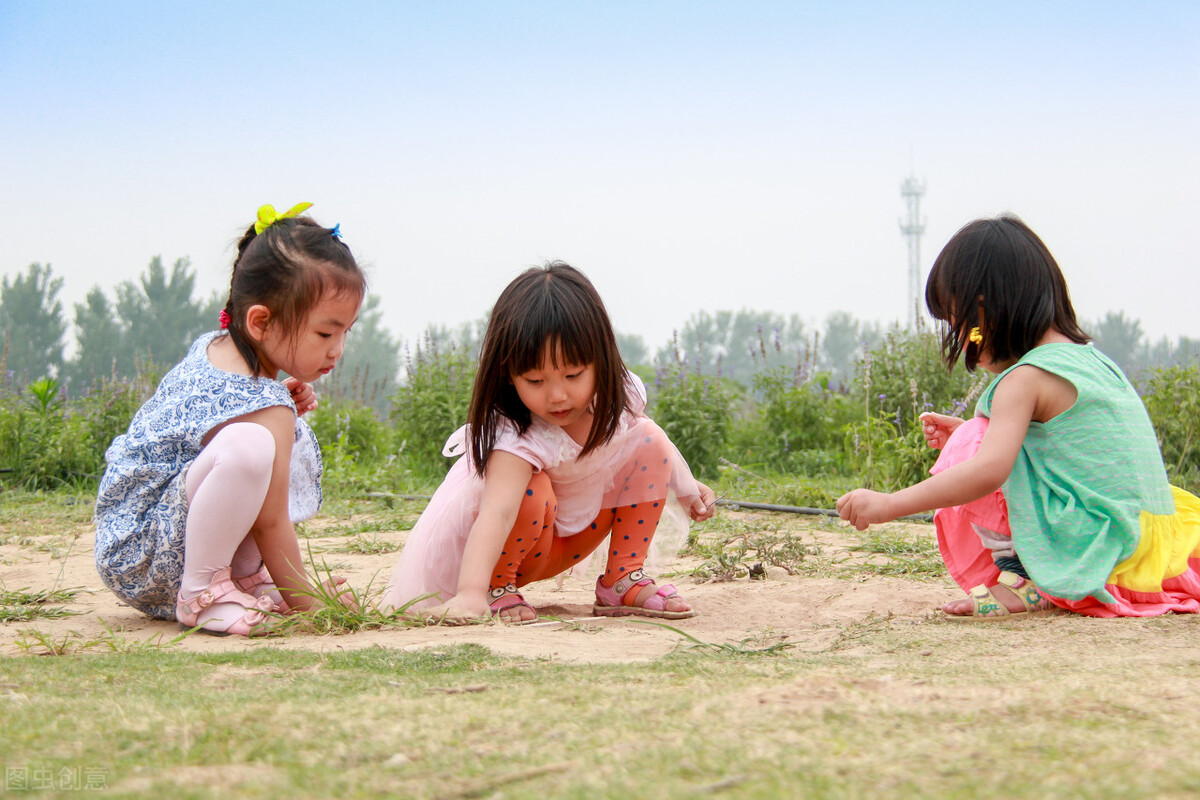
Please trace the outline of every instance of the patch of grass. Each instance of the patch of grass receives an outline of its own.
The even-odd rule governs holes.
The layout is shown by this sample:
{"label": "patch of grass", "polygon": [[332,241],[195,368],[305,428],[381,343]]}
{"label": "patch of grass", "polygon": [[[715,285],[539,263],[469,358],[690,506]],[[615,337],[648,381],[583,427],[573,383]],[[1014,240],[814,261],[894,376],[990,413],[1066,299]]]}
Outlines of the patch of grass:
{"label": "patch of grass", "polygon": [[106,633],[96,636],[89,637],[76,631],[69,631],[63,634],[54,635],[35,629],[25,629],[21,631],[14,643],[24,654],[42,656],[66,656],[95,651],[118,653],[144,653],[166,649],[176,646],[195,631],[184,631],[168,640],[160,633],[145,640],[126,635],[124,631],[101,620]]}
{"label": "patch of grass", "polygon": [[349,584],[337,584],[333,570],[337,567],[324,562],[316,563],[311,546],[308,554],[310,574],[316,577],[315,588],[306,595],[318,602],[315,609],[282,617],[273,627],[277,632],[325,635],[341,635],[361,631],[426,626],[424,620],[406,613],[410,604],[390,612],[385,612],[378,607],[384,587],[373,579],[357,590]]}
{"label": "patch of grass", "polygon": [[878,526],[861,533],[862,541],[859,545],[851,546],[851,550],[886,556],[882,563],[872,562],[855,565],[852,570],[877,575],[903,576],[921,579],[929,579],[944,576],[946,572],[935,538],[910,529],[900,529],[890,526]]}
{"label": "patch of grass", "polygon": [[[715,796],[744,798],[943,797],[1069,798],[1111,796],[1139,799],[1192,796],[1200,786],[1191,746],[1200,729],[1187,701],[1200,687],[1191,639],[1196,627],[1179,618],[1125,626],[1044,624],[982,627],[900,625],[878,616],[848,630],[840,645],[824,652],[765,651],[758,641],[691,647],[650,663],[584,665],[500,656],[474,644],[411,650],[385,646],[325,654],[281,649],[267,642],[240,652],[191,653],[174,650],[101,654],[86,658],[8,659],[0,686],[5,719],[0,738],[7,765],[49,770],[87,766],[102,768],[106,791],[113,796],[243,796],[456,798],[513,796],[614,799]],[[1131,651],[1115,652],[1113,645],[1132,637],[1159,645]],[[653,735],[628,739],[630,719],[653,724]],[[1005,741],[1005,748],[974,747],[969,741]],[[1152,663],[1163,680],[1138,680]],[[1034,652],[1038,669],[1034,680],[1028,669]]]}
{"label": "patch of grass", "polygon": [[703,563],[690,572],[699,581],[728,581],[746,577],[764,577],[766,567],[778,567],[793,575],[808,571],[808,558],[822,553],[820,545],[805,542],[791,533],[771,531],[764,523],[744,523],[740,524],[741,532],[725,533],[714,540],[692,541],[689,551],[705,559]]}
{"label": "patch of grass", "polygon": [[366,500],[335,499],[324,503],[320,516],[297,525],[297,533],[302,538],[320,538],[338,536],[349,536],[364,533],[405,531],[410,530],[428,501],[406,501],[394,507],[384,507]]}
{"label": "patch of grass", "polygon": [[343,545],[333,548],[333,552],[340,552],[363,555],[379,555],[397,551],[402,546],[398,543],[382,539],[377,535],[365,536],[361,533],[346,541]]}
{"label": "patch of grass", "polygon": [[5,543],[11,537],[52,535],[59,535],[65,531],[84,528],[91,522],[94,508],[95,492],[81,492],[65,489],[57,492],[29,491],[18,489],[2,489],[0,495],[0,543]]}
{"label": "patch of grass", "polygon": [[729,642],[715,643],[702,640],[680,629],[665,623],[648,620],[632,619],[631,622],[644,625],[652,625],[671,631],[691,643],[691,649],[725,655],[740,656],[778,655],[795,645],[784,641],[787,637],[765,632],[759,635],[747,637],[736,643]]}
{"label": "patch of grass", "polygon": [[78,613],[62,607],[58,604],[68,603],[81,592],[86,590],[79,588],[31,591],[27,588],[16,590],[8,590],[0,587],[0,622],[28,621],[39,618],[59,618]]}

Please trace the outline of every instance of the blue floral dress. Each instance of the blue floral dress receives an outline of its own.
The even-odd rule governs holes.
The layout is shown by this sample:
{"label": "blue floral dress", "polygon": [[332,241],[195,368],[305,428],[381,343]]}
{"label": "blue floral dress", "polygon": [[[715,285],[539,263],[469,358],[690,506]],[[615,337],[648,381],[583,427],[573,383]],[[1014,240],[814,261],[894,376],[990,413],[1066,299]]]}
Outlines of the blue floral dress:
{"label": "blue floral dress", "polygon": [[[201,452],[203,439],[214,426],[256,411],[275,406],[295,407],[287,388],[278,381],[232,374],[214,367],[206,356],[208,347],[222,332],[210,332],[196,339],[183,361],[165,375],[156,391],[134,417],[127,432],[115,438],[105,455],[108,466],[101,482],[95,512],[96,537],[95,558],[98,571],[105,584],[130,605],[154,618],[172,620],[181,579],[187,509],[185,478],[188,468]],[[320,484],[322,465],[315,435],[306,423],[297,417],[289,486],[289,511],[293,522],[309,517],[319,509],[322,498]]]}

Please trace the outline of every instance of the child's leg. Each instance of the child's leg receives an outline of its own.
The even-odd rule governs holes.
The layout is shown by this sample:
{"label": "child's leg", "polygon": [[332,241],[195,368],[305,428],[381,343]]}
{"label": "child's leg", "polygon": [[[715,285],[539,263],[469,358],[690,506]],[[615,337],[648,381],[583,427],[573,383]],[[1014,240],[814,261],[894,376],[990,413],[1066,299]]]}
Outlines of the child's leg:
{"label": "child's leg", "polygon": [[[539,571],[547,559],[555,542],[554,523],[557,502],[549,477],[540,472],[533,475],[528,485],[518,513],[517,519],[506,541],[489,581],[489,594],[494,598],[493,609],[502,619],[513,622],[533,620],[536,616],[534,610],[513,594],[512,590],[531,581],[522,571]],[[505,599],[505,589],[509,589],[509,600]]]}
{"label": "child's leg", "polygon": [[[251,562],[262,563],[256,546],[245,546],[250,528],[259,514],[270,483],[275,453],[274,438],[267,429],[254,423],[232,423],[218,432],[189,469],[186,479],[186,489],[189,505],[185,535],[184,565],[180,593],[182,598],[192,598],[208,589],[223,570],[229,570],[237,556],[241,568],[246,569]],[[243,603],[215,603],[198,612],[197,623],[209,630],[225,631],[241,619],[248,609]]]}
{"label": "child's leg", "polygon": [[256,541],[252,535],[246,535],[234,553],[231,563],[231,571],[234,582],[241,590],[254,597],[269,597],[276,605],[278,611],[285,611],[287,606],[266,568]]}
{"label": "child's leg", "polygon": [[[1010,613],[1020,613],[1027,609],[1016,592],[1021,590],[1029,601],[1033,596],[1021,581],[1011,588],[1001,580],[1001,573],[1010,572],[1027,582],[1028,575],[1015,551],[1003,492],[998,490],[967,504],[939,509],[934,518],[940,552],[950,574],[969,596],[942,606],[946,613],[955,616],[973,616],[976,612],[975,593],[982,587],[988,589],[979,595],[988,603],[999,603]],[[965,422],[954,431],[931,471],[936,474],[954,465],[973,458],[978,451],[989,422],[986,417],[975,417]]]}
{"label": "child's leg", "polygon": [[[605,589],[611,589],[624,579],[630,579],[621,584],[620,602],[625,606],[646,607],[648,602],[657,595],[662,595],[662,610],[674,614],[690,612],[690,606],[667,586],[661,592],[653,580],[640,574],[665,507],[670,470],[671,445],[663,432],[656,430],[647,435],[628,464],[617,476],[622,488],[617,497],[617,505],[602,510],[586,531],[557,541],[560,547],[557,557],[560,571],[592,551],[603,540],[605,532],[611,532],[608,546],[606,569],[597,584]],[[622,497],[638,501],[621,504]]]}
{"label": "child's leg", "polygon": [[[517,546],[529,546],[528,553],[523,549],[515,553],[519,560],[516,565],[508,564],[513,569],[517,586],[553,577],[569,569],[596,549],[608,534],[612,534],[605,573],[601,580],[605,586],[611,586],[623,576],[641,568],[664,509],[666,480],[669,476],[669,464],[660,458],[656,469],[643,458],[634,459],[622,478],[628,486],[633,480],[656,481],[664,490],[663,498],[641,503],[602,509],[585,531],[566,537],[554,536],[553,522],[554,506],[548,506],[548,520],[541,529],[545,535],[536,541],[536,546],[514,542],[516,530],[504,549],[510,551]],[[531,521],[518,521],[517,531],[536,526]],[[503,577],[499,568],[493,580]],[[523,504],[522,520],[526,512]]]}
{"label": "child's leg", "polygon": [[[611,587],[622,577],[641,569],[664,509],[670,466],[669,443],[660,431],[649,437],[619,478],[623,483],[623,489],[642,497],[648,497],[661,490],[661,496],[652,500],[602,509],[586,530],[567,537],[557,537],[554,532],[555,496],[544,474],[535,475],[529,486],[516,523],[490,581],[490,588],[495,591],[509,584],[519,587],[535,581],[551,578],[569,569],[592,552],[611,534],[606,570],[600,581],[606,587]],[[652,581],[633,589],[632,605],[640,605],[657,592]],[[666,599],[668,612],[689,611],[690,607],[677,596]]]}
{"label": "child's leg", "polygon": [[1012,572],[1027,580],[1029,577],[1016,553],[1012,540],[1011,534],[995,531],[978,524],[972,523],[973,532],[978,536],[983,547],[988,551],[997,570]]}

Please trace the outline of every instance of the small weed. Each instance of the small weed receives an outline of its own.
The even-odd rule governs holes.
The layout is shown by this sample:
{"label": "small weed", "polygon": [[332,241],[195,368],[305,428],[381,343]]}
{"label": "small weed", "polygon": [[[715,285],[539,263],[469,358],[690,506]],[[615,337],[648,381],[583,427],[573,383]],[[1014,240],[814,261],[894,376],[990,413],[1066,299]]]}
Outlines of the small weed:
{"label": "small weed", "polygon": [[901,575],[918,578],[931,578],[943,575],[945,570],[936,541],[918,533],[898,533],[892,528],[885,527],[871,530],[865,534],[863,543],[849,549],[888,556],[884,564],[859,564],[855,569],[878,575]]}
{"label": "small weed", "polygon": [[[655,621],[632,619],[635,624],[652,625],[666,629],[682,637],[692,643],[691,648],[718,654],[741,656],[777,655],[795,646],[782,640],[784,637],[778,637],[765,635],[748,637],[737,643],[717,643],[707,642],[671,625]],[[777,637],[778,641],[768,644],[766,642]]]}
{"label": "small weed", "polygon": [[805,543],[795,536],[769,531],[759,530],[735,534],[710,545],[695,543],[694,550],[707,560],[690,573],[699,580],[718,582],[729,581],[744,577],[757,577],[765,574],[765,567],[772,566],[782,568],[790,575],[799,574],[807,557],[821,553],[819,545]]}
{"label": "small weed", "polygon": [[45,590],[34,592],[27,589],[13,590],[0,589],[0,622],[28,621],[39,618],[60,618],[78,613],[54,604],[68,603],[79,593],[86,590],[79,588],[69,589]]}
{"label": "small weed", "polygon": [[101,622],[107,634],[98,638],[93,642],[97,646],[103,646],[115,653],[141,653],[162,650],[174,647],[196,631],[199,627],[188,630],[182,631],[172,638],[164,640],[164,634],[160,632],[146,639],[139,639],[128,636],[120,626],[113,626],[101,618]]}
{"label": "small weed", "polygon": [[337,566],[314,562],[311,547],[309,553],[310,567],[317,580],[312,591],[303,594],[317,601],[317,608],[285,617],[274,628],[277,632],[328,635],[340,635],[365,630],[424,626],[424,621],[405,614],[411,603],[386,614],[377,607],[382,590],[373,579],[360,591],[345,584],[337,584],[333,571]]}
{"label": "small weed", "polygon": [[196,630],[184,631],[165,641],[162,632],[147,639],[137,639],[126,634],[121,628],[112,626],[101,618],[101,623],[105,630],[103,635],[88,637],[76,630],[57,636],[34,629],[23,629],[13,644],[25,654],[44,656],[62,656],[101,650],[119,654],[140,653],[163,650],[176,646]]}
{"label": "small weed", "polygon": [[826,648],[824,652],[835,652],[859,644],[863,640],[889,629],[892,616],[890,612],[885,617],[872,613],[862,620],[844,626],[834,641]]}
{"label": "small weed", "polygon": [[19,634],[14,643],[16,647],[26,654],[46,656],[62,656],[86,651],[98,645],[101,640],[85,638],[83,634],[76,631],[72,631],[57,637],[35,629],[24,629]]}
{"label": "small weed", "polygon": [[369,537],[359,534],[349,540],[342,546],[334,548],[334,552],[348,553],[362,555],[379,555],[397,551],[401,546],[397,543],[381,539],[376,534]]}

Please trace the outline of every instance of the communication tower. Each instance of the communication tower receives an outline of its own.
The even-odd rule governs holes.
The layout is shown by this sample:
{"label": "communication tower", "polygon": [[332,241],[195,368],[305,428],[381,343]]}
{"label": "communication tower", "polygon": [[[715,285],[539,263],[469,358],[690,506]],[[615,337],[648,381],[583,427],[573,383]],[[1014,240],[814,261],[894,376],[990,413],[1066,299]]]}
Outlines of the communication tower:
{"label": "communication tower", "polygon": [[920,269],[920,240],[925,228],[925,222],[920,216],[920,200],[926,189],[926,183],[911,175],[901,183],[901,195],[905,202],[908,217],[899,221],[901,231],[907,240],[908,258],[908,328],[914,327],[918,316],[921,290]]}

